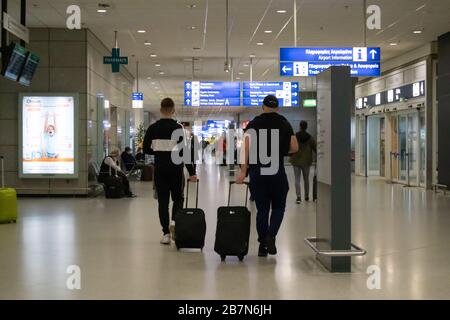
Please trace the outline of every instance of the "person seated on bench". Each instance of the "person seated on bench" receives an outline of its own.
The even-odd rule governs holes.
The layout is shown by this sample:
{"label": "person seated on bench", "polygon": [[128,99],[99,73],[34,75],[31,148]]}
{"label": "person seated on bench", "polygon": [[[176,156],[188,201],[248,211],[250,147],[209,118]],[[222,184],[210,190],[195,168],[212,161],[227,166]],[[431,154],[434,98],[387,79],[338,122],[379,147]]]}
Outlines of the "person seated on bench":
{"label": "person seated on bench", "polygon": [[117,176],[121,178],[125,193],[126,196],[132,198],[136,196],[131,192],[130,185],[129,181],[126,175],[119,166],[119,162],[120,152],[118,149],[113,149],[110,153],[103,161],[101,165],[98,180],[100,183],[104,183],[107,176],[113,175]]}
{"label": "person seated on bench", "polygon": [[121,160],[122,168],[124,168],[128,176],[130,176],[136,173],[139,175],[145,164],[145,163],[138,162],[134,156],[131,148],[130,147],[126,147],[124,152],[121,155]]}
{"label": "person seated on bench", "polygon": [[141,164],[145,164],[145,153],[144,155],[142,147],[138,147],[137,150],[137,152],[135,158],[136,158],[136,162]]}

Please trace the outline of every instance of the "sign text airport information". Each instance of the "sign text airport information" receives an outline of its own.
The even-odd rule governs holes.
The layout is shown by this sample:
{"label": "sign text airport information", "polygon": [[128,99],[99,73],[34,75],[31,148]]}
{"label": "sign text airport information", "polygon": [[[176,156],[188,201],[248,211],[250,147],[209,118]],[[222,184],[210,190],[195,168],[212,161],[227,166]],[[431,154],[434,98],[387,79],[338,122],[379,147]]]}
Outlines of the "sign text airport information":
{"label": "sign text airport information", "polygon": [[351,66],[351,75],[354,77],[369,77],[380,76],[381,68],[381,51],[379,47],[355,47],[353,48],[280,48],[280,75],[293,77],[302,76],[316,76],[327,69],[331,66]]}
{"label": "sign text airport information", "polygon": [[184,105],[197,107],[204,106],[241,106],[240,95],[240,82],[208,82],[190,81],[186,81],[184,91]]}

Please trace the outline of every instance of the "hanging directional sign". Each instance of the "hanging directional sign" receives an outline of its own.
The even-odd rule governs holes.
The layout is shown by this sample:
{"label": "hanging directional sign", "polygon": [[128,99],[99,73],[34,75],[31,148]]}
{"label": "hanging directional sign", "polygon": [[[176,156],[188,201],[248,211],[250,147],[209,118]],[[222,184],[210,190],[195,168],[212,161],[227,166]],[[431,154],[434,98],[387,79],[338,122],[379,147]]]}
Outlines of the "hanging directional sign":
{"label": "hanging directional sign", "polygon": [[104,64],[110,64],[112,67],[112,73],[116,73],[120,72],[120,65],[127,65],[128,63],[128,57],[121,57],[120,54],[120,48],[113,48],[112,51],[112,56],[109,57],[105,56],[104,59]]}
{"label": "hanging directional sign", "polygon": [[144,94],[139,92],[134,92],[132,95],[132,108],[135,109],[142,109],[144,106]]}
{"label": "hanging directional sign", "polygon": [[371,77],[380,76],[381,68],[381,51],[379,47],[352,47],[348,48],[280,48],[280,75],[293,77],[302,76],[302,77],[315,76],[332,66],[351,66],[351,75],[354,77]]}
{"label": "hanging directional sign", "polygon": [[198,106],[196,107],[205,106],[241,106],[240,95],[240,82],[210,82],[188,81],[185,82],[184,101],[185,106]]}
{"label": "hanging directional sign", "polygon": [[277,97],[279,101],[279,105],[283,107],[299,107],[299,86],[298,82],[244,82],[243,87],[243,106],[261,106],[265,97],[268,95],[273,95]]}

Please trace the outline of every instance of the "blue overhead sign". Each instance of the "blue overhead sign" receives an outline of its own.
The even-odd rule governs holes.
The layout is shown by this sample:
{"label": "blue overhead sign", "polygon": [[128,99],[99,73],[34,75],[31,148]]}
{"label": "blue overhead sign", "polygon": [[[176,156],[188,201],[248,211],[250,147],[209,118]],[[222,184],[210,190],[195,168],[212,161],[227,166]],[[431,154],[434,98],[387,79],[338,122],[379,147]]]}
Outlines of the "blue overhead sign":
{"label": "blue overhead sign", "polygon": [[204,106],[241,106],[240,95],[240,82],[210,82],[188,81],[185,82],[184,95],[184,106],[195,106],[199,107]]}
{"label": "blue overhead sign", "polygon": [[132,100],[135,101],[143,101],[144,99],[144,94],[139,92],[134,92],[132,95]]}
{"label": "blue overhead sign", "polygon": [[243,106],[261,106],[265,97],[268,95],[273,95],[277,97],[281,106],[286,107],[299,107],[299,82],[244,82],[243,87]]}
{"label": "blue overhead sign", "polygon": [[380,76],[381,70],[381,50],[377,47],[355,47],[353,48],[280,48],[280,75],[293,77],[300,76],[308,77],[309,76],[315,76],[332,66],[351,66],[351,75],[355,77],[369,77]]}

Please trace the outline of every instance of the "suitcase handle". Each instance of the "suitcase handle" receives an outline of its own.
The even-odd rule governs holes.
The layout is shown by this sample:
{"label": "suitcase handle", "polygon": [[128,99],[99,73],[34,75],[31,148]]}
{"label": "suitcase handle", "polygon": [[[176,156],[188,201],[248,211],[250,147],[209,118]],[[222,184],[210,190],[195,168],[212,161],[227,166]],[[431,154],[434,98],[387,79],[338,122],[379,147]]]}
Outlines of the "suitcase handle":
{"label": "suitcase handle", "polygon": [[[187,178],[187,183],[186,200],[186,207],[184,208],[188,208],[189,192],[189,184],[192,182],[188,179]],[[198,178],[196,182],[195,182],[197,186],[196,187],[196,209],[198,209],[198,205],[199,185],[199,180]],[[194,183],[193,181],[192,183]]]}
{"label": "suitcase handle", "polygon": [[[237,183],[234,181],[230,181],[230,184],[228,196],[228,206],[230,206],[231,194],[232,185],[234,185]],[[249,187],[249,183],[247,182],[243,182],[247,187],[246,186],[245,204],[246,208],[248,204],[248,197]]]}
{"label": "suitcase handle", "polygon": [[4,156],[0,156],[1,166],[1,188],[5,188],[5,184],[4,169]]}

